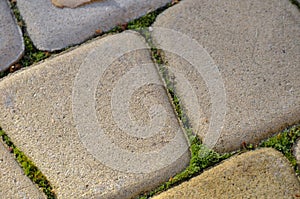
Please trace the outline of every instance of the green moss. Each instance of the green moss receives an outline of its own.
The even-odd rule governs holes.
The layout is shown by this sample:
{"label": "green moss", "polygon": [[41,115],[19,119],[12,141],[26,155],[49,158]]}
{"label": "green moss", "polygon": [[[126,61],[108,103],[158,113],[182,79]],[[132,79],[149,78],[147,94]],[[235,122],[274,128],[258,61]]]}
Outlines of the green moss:
{"label": "green moss", "polygon": [[168,4],[167,5],[159,9],[149,13],[144,16],[141,17],[128,23],[128,29],[132,29],[136,30],[144,28],[151,26],[154,22],[157,16],[166,9],[172,5]]}
{"label": "green moss", "polygon": [[296,142],[297,139],[300,138],[300,125],[298,125],[285,130],[263,142],[258,146],[263,147],[271,147],[283,153],[290,162],[295,170],[298,176],[300,176],[300,169],[297,165],[297,161],[293,154],[293,146]]}
{"label": "green moss", "polygon": [[120,24],[111,30],[100,35],[111,33],[119,33],[124,31],[125,30],[140,30],[147,27],[151,26],[154,22],[157,16],[165,10],[175,4],[176,3],[169,3],[164,6],[154,11],[150,12],[143,16],[137,19],[131,21],[125,24]]}
{"label": "green moss", "polygon": [[2,137],[3,142],[9,147],[10,151],[14,154],[15,158],[20,165],[24,172],[26,176],[28,176],[34,183],[38,185],[40,189],[44,192],[48,199],[55,199],[56,197],[51,186],[49,181],[47,179],[42,173],[26,155],[19,149],[14,145],[10,138],[6,135],[4,131],[0,128],[0,137]]}
{"label": "green moss", "polygon": [[178,174],[171,178],[160,186],[153,190],[145,194],[139,196],[138,198],[141,199],[149,198],[181,183],[182,182],[192,178],[200,174],[203,170],[207,168],[215,165],[223,160],[227,159],[233,155],[233,153],[230,154],[228,153],[221,155],[214,151],[205,147],[196,136],[190,136],[191,142],[190,150],[191,154],[191,157],[189,165],[184,171]]}

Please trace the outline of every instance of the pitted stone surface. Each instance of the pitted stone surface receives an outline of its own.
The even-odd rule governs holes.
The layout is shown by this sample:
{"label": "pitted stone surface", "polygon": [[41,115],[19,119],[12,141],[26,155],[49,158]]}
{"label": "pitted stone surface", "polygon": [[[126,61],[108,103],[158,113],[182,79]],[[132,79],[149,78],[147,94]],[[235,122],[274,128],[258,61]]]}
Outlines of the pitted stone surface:
{"label": "pitted stone surface", "polygon": [[296,176],[287,159],[279,152],[273,149],[259,149],[259,150],[248,152],[238,156],[232,157],[219,165],[186,182],[161,194],[153,199],[173,199],[188,198],[193,199],[204,198],[208,199],[221,198],[295,198],[299,197],[300,191],[300,184]]}
{"label": "pitted stone surface", "polygon": [[[186,0],[162,13],[156,20],[152,28],[166,28],[183,33],[192,39],[205,49],[212,59],[217,67],[223,82],[226,96],[223,100],[226,104],[226,114],[220,135],[214,147],[219,152],[237,150],[243,142],[255,144],[285,127],[300,122],[300,67],[299,63],[300,51],[300,13],[296,6],[292,4],[287,0],[245,1],[222,1]],[[165,57],[168,63],[166,69],[176,71],[181,77],[170,74],[170,80],[182,102],[190,119],[195,132],[204,140],[208,131],[210,123],[213,111],[211,102],[215,93],[210,91],[204,77],[186,60],[169,52],[165,52]],[[180,38],[176,38],[170,42],[170,35],[162,36],[154,33],[154,39],[156,46],[164,49],[167,44],[183,54],[193,53],[195,49],[184,48],[180,45],[176,46]],[[194,117],[197,113],[201,117]],[[182,79],[190,84],[185,84]]]}
{"label": "pitted stone surface", "polygon": [[2,199],[19,198],[25,198],[42,199],[46,198],[44,194],[38,190],[38,189],[24,173],[21,169],[17,162],[16,163],[14,159],[7,149],[3,146],[2,142],[0,142],[0,198]]}
{"label": "pitted stone surface", "polygon": [[38,1],[34,0],[18,0],[17,4],[21,14],[26,23],[27,30],[34,44],[38,49],[43,50],[52,51],[65,48],[65,47],[80,43],[90,38],[98,32],[107,31],[120,24],[123,24],[129,21],[137,18],[166,4],[172,0],[142,0],[138,1],[134,0],[109,0],[97,1],[74,9],[68,8],[61,9],[54,6],[50,0],[42,0]]}
{"label": "pitted stone surface", "polygon": [[24,51],[24,45],[21,31],[14,18],[7,1],[6,0],[2,0],[0,3],[0,11],[1,9],[0,16],[0,72],[5,70],[8,68],[21,57]]}
{"label": "pitted stone surface", "polygon": [[[127,32],[116,35],[108,36],[97,40],[54,58],[0,80],[0,125],[11,138],[18,147],[28,155],[49,180],[56,191],[58,198],[130,198],[142,192],[153,188],[185,168],[189,162],[189,153],[187,141],[170,104],[165,90],[154,65],[144,40],[138,33]],[[148,127],[154,131],[149,133],[150,137],[134,134],[144,126]],[[107,61],[112,54],[119,57],[111,63]],[[161,164],[167,160],[174,160],[168,165]],[[122,54],[122,49],[127,49],[128,53]],[[127,152],[131,157],[120,155]],[[143,162],[139,162],[135,157],[140,157]],[[170,145],[177,138],[178,143]],[[124,117],[128,113],[130,120]],[[133,50],[138,48],[144,48],[144,50]],[[153,158],[149,153],[154,153]],[[158,169],[162,165],[166,167]],[[103,132],[97,131],[101,128]],[[124,99],[128,100],[127,105]]]}

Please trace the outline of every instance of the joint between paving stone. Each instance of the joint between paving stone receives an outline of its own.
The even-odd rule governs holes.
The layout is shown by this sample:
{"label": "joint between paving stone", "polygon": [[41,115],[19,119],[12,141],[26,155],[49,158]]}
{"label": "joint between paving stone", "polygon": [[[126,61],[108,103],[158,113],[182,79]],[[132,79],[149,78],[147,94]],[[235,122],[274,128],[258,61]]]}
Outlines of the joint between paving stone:
{"label": "joint between paving stone", "polygon": [[2,138],[1,142],[7,149],[10,153],[12,153],[15,160],[17,162],[19,167],[23,170],[26,177],[41,190],[42,190],[47,197],[49,199],[55,199],[56,197],[54,190],[51,185],[50,183],[44,175],[35,165],[25,154],[25,153],[20,150],[0,127],[0,137]]}

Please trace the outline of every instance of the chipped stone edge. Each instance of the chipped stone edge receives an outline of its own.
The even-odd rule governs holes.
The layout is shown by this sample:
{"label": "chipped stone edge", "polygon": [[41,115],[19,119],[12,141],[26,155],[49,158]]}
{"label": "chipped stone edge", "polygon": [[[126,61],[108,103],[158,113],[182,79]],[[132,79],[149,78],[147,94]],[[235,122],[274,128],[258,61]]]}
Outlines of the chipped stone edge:
{"label": "chipped stone edge", "polygon": [[23,33],[14,14],[10,7],[11,4],[10,4],[9,0],[6,0],[8,6],[10,10],[10,13],[17,28],[17,30],[21,38],[21,47],[20,51],[18,55],[15,56],[18,57],[13,60],[15,61],[13,61],[9,64],[5,66],[4,66],[2,70],[0,68],[0,72],[4,71],[6,70],[17,62],[21,59],[25,52],[25,47]]}

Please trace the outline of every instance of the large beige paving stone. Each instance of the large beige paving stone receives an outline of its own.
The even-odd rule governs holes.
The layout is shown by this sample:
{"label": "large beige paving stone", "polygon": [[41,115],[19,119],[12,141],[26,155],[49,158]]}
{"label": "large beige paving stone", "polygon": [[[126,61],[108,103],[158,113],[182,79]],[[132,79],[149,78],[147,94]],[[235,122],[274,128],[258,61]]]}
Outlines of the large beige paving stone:
{"label": "large beige paving stone", "polygon": [[238,156],[235,156],[215,167],[190,180],[155,197],[153,199],[184,198],[196,199],[199,198],[278,198],[295,198],[299,197],[300,191],[300,183],[296,177],[295,174],[288,161],[280,152],[270,148],[264,148],[254,151],[248,152]]}
{"label": "large beige paving stone", "polygon": [[8,199],[21,198],[28,199],[30,198],[35,199],[39,199],[46,198],[44,194],[38,189],[24,173],[18,164],[14,159],[7,149],[4,147],[2,142],[0,142],[0,198],[3,199]]}
{"label": "large beige paving stone", "polygon": [[[172,0],[107,0],[97,1],[75,8],[59,8],[52,4],[52,0],[17,0],[17,6],[26,24],[26,28],[35,46],[41,50],[51,51],[58,50],[77,44],[81,43],[94,36],[102,32],[107,31],[118,25],[123,24],[140,17],[151,11],[153,11],[169,3]],[[74,0],[74,2],[79,2],[78,0]]]}
{"label": "large beige paving stone", "polygon": [[185,168],[189,162],[189,156],[188,143],[171,106],[164,87],[157,72],[144,39],[138,33],[127,32],[120,34],[106,37],[96,40],[69,52],[12,75],[0,81],[0,125],[11,138],[18,147],[28,155],[48,179],[56,191],[58,198],[128,198],[153,188]]}
{"label": "large beige paving stone", "polygon": [[22,33],[14,18],[9,6],[8,1],[4,0],[0,1],[0,11],[1,9],[0,16],[0,72],[5,70],[11,66],[14,63],[23,55],[24,49],[24,45],[22,35]]}
{"label": "large beige paving stone", "polygon": [[285,0],[248,1],[244,0],[240,1],[235,0],[225,1],[217,0],[211,1],[197,0],[186,0],[160,14],[153,26],[153,37],[157,47],[165,50],[165,58],[168,63],[166,67],[169,72],[170,85],[174,86],[177,94],[180,98],[194,131],[203,139],[205,144],[221,152],[237,150],[243,142],[256,144],[261,140],[267,138],[284,127],[300,122],[300,114],[300,13],[296,6]]}

